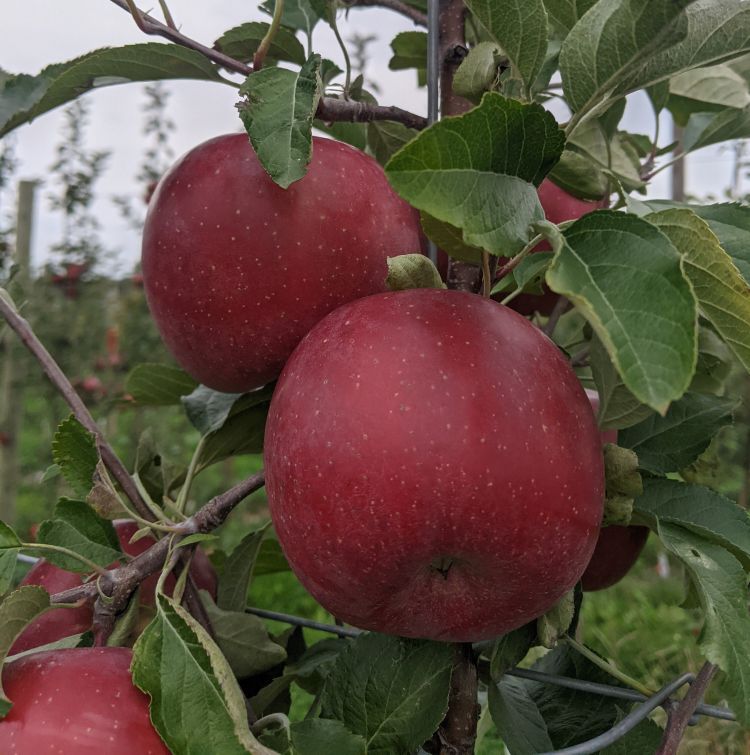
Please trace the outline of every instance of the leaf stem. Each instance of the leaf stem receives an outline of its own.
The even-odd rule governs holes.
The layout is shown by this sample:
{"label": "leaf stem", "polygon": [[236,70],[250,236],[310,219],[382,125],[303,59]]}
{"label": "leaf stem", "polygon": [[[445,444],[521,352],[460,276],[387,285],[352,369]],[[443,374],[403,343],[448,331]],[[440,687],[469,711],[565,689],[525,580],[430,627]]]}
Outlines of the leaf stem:
{"label": "leaf stem", "polygon": [[170,11],[168,6],[166,0],[158,0],[163,13],[167,26],[172,29],[176,30],[177,28]]}
{"label": "leaf stem", "polygon": [[635,679],[626,674],[582,644],[578,642],[569,635],[565,635],[563,640],[581,655],[598,667],[616,679],[647,697],[651,697],[654,693],[647,687]]}
{"label": "leaf stem", "polygon": [[253,67],[255,71],[262,69],[264,61],[281,23],[284,7],[284,0],[275,0],[274,11],[271,23],[265,35],[261,41],[253,57]]}
{"label": "leaf stem", "polygon": [[349,100],[349,93],[351,82],[351,73],[352,69],[351,62],[348,52],[339,31],[336,18],[336,7],[329,9],[330,15],[329,22],[343,55],[345,63],[345,80],[343,94],[345,100]]}
{"label": "leaf stem", "polygon": [[526,245],[523,249],[500,268],[496,273],[495,280],[499,281],[515,269],[526,256],[539,244],[542,239],[542,235],[535,235]]}
{"label": "leaf stem", "polygon": [[105,574],[106,570],[87,558],[65,547],[43,543],[22,543],[22,547],[25,549],[48,551],[60,553],[79,561],[91,569],[91,571],[101,575]]}
{"label": "leaf stem", "polygon": [[202,435],[196,447],[193,454],[186,474],[186,478],[184,483],[180,490],[175,506],[176,511],[183,515],[192,484],[205,444],[207,435]]}

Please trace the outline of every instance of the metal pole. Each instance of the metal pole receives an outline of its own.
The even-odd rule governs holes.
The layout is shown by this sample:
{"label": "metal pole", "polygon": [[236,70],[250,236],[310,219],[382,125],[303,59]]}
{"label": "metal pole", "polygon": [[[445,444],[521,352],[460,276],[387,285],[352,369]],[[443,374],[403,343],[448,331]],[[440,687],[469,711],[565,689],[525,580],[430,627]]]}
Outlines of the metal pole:
{"label": "metal pole", "polygon": [[[439,39],[439,12],[440,0],[428,0],[427,5],[428,30],[427,51],[427,82],[428,104],[428,124],[432,124],[438,121],[440,64],[439,53],[440,48]],[[428,240],[428,255],[433,264],[437,265],[438,259],[438,252],[435,242]]]}

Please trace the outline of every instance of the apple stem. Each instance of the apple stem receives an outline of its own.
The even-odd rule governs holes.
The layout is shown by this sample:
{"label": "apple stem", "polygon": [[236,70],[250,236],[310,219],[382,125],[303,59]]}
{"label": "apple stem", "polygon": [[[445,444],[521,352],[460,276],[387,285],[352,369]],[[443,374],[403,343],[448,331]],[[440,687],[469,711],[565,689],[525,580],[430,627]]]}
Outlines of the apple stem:
{"label": "apple stem", "polygon": [[447,714],[438,731],[438,736],[441,742],[439,755],[472,755],[477,733],[477,727],[480,708],[477,697],[478,693],[478,670],[471,643],[455,643],[454,648],[454,658]]}
{"label": "apple stem", "polygon": [[556,302],[550,315],[542,330],[549,338],[551,338],[558,323],[563,314],[568,310],[570,303],[568,299],[561,295]]}

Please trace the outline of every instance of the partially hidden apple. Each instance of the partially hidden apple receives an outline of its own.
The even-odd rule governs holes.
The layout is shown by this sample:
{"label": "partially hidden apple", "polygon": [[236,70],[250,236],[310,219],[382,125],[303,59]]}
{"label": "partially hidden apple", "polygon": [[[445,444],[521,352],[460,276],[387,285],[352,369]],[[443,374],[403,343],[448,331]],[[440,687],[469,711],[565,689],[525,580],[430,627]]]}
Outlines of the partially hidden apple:
{"label": "partially hidden apple", "polygon": [[[35,648],[90,629],[92,621],[92,606],[85,605],[73,608],[58,608],[47,611],[32,622],[16,640],[10,651],[10,655]],[[30,570],[22,581],[21,585],[41,585],[50,595],[81,585],[82,576],[62,569],[41,558]],[[191,563],[190,571],[199,589],[207,590],[215,599],[217,592],[217,575],[207,556],[200,548],[196,548]],[[131,556],[138,556],[155,543],[154,538],[147,536],[133,543],[129,542],[139,527],[133,520],[116,520],[114,524],[123,552]],[[147,578],[141,585],[139,598],[142,606],[153,606],[155,599],[155,590],[159,575],[157,573]],[[170,574],[165,585],[166,592],[170,595],[175,585],[175,578]]]}
{"label": "partially hidden apple", "polygon": [[148,697],[133,685],[129,669],[133,653],[127,648],[81,648],[34,653],[6,664],[3,668],[2,681],[4,692],[13,704],[7,716],[0,721],[0,751],[5,755],[40,755],[45,752],[67,755],[169,755],[169,751],[153,727],[149,718]]}
{"label": "partially hidden apple", "polygon": [[[548,179],[544,179],[537,190],[538,196],[545,214],[546,219],[555,224],[577,219],[588,213],[608,206],[608,197],[598,201],[585,200],[574,197]],[[550,315],[555,305],[559,299],[559,295],[545,287],[542,294],[521,294],[510,301],[508,306],[523,315],[530,315],[537,312],[545,316]],[[550,251],[549,243],[543,242],[536,247],[534,251]],[[505,292],[500,298],[505,297]]]}
{"label": "partially hidden apple", "polygon": [[207,386],[226,393],[252,390],[276,378],[297,343],[323,316],[347,301],[386,290],[387,257],[421,251],[422,239],[417,212],[394,193],[377,161],[348,145],[315,136],[308,174],[285,190],[274,183],[262,167],[245,134],[216,137],[189,151],[160,181],[150,203],[143,234],[142,269],[148,303],[164,342],[187,372]]}
{"label": "partially hidden apple", "polygon": [[270,512],[284,552],[300,581],[329,612],[354,626],[397,635],[447,641],[476,641],[499,636],[544,613],[578,582],[593,551],[603,511],[603,464],[598,432],[590,404],[573,371],[553,343],[526,319],[497,303],[472,294],[446,290],[420,289],[369,296],[341,307],[318,324],[298,346],[283,371],[273,397],[266,430],[265,463]]}
{"label": "partially hidden apple", "polygon": [[[633,567],[645,545],[649,534],[649,528],[642,526],[621,526],[613,525],[602,528],[592,557],[581,579],[583,591],[592,591],[605,589],[619,582]],[[600,434],[602,444],[617,442],[617,430],[603,430]],[[592,405],[593,412],[599,412],[599,397],[596,391],[587,389],[586,393]]]}

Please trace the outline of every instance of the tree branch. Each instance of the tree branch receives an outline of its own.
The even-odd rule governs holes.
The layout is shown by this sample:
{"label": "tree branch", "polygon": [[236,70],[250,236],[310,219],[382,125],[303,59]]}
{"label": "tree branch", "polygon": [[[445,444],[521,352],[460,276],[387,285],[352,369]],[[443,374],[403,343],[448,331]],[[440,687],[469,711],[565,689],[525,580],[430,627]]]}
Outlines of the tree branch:
{"label": "tree branch", "polygon": [[362,7],[382,7],[396,12],[412,20],[415,24],[423,27],[427,27],[427,19],[426,15],[417,9],[400,0],[343,0],[343,4],[345,8]]}
{"label": "tree branch", "polygon": [[63,603],[91,602],[97,598],[99,588],[110,598],[104,610],[115,615],[124,609],[131,594],[142,581],[162,568],[166,560],[173,537],[178,541],[191,534],[210,532],[223,523],[231,511],[243,500],[265,484],[264,472],[260,472],[244,480],[210,501],[191,517],[175,526],[175,535],[163,538],[141,554],[122,566],[108,570],[97,582],[91,581],[56,594],[51,597],[52,604]]}
{"label": "tree branch", "polygon": [[129,472],[104,437],[86,406],[66,376],[50,354],[35,335],[29,324],[16,310],[7,299],[0,295],[0,313],[25,346],[38,361],[43,371],[69,406],[77,420],[90,432],[94,435],[96,443],[104,464],[120,486],[138,514],[145,519],[151,521],[154,517],[148,506],[141,496]]}
{"label": "tree branch", "polygon": [[655,755],[676,755],[685,731],[697,707],[701,703],[703,696],[718,668],[709,662],[705,662],[684,698],[669,716],[665,732],[659,749]]}
{"label": "tree branch", "polygon": [[[400,122],[409,127],[421,130],[428,124],[425,118],[397,107],[374,105],[367,103],[339,100],[335,98],[321,97],[315,117],[325,121],[364,122],[379,120],[388,120]],[[163,37],[174,43],[198,52],[213,62],[229,71],[247,76],[254,72],[252,67],[213,48],[208,47],[186,36],[176,29],[170,27],[140,10],[137,16],[131,10],[130,6],[134,0],[109,0],[138,19],[138,26],[146,34]]]}

